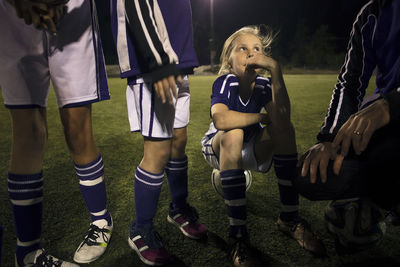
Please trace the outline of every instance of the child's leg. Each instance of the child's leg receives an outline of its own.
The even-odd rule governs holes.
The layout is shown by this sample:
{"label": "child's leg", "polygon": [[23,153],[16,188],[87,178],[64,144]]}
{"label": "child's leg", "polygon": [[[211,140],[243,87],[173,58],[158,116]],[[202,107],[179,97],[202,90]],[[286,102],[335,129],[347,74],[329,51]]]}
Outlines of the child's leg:
{"label": "child's leg", "polygon": [[[280,216],[282,220],[289,221],[298,218],[298,193],[295,191],[291,181],[294,177],[297,160],[297,153],[289,152],[294,150],[288,145],[293,142],[285,142],[285,146],[289,146],[284,149],[280,149],[276,146],[283,143],[281,140],[272,139],[269,131],[271,127],[265,127],[261,133],[257,136],[254,147],[256,158],[259,165],[272,158],[273,158],[276,176],[278,177],[278,184],[282,206],[282,210]],[[286,133],[281,134],[285,136]],[[279,152],[283,154],[278,154]]]}
{"label": "child's leg", "polygon": [[271,131],[274,133],[273,138],[275,146],[274,154],[273,158],[275,173],[278,179],[278,184],[282,206],[280,217],[283,221],[292,221],[299,218],[298,210],[299,200],[299,196],[292,183],[296,173],[297,156],[297,152],[294,127],[290,124],[288,125],[278,125]]}
{"label": "child's leg", "polygon": [[170,155],[171,139],[154,139],[144,137],[144,155],[142,160],[136,171],[135,180],[135,189],[134,187],[135,198],[136,220],[135,229],[138,229],[147,224],[152,224],[152,221],[156,213],[158,201],[163,181],[164,173],[164,169]]}
{"label": "child's leg", "polygon": [[218,132],[214,138],[213,143],[213,148],[216,153],[219,153],[221,182],[224,195],[225,202],[227,206],[227,212],[229,219],[229,236],[238,238],[247,236],[246,221],[247,216],[246,211],[246,181],[242,165],[241,153],[243,141],[243,132],[241,129],[237,129],[226,132]]}
{"label": "child's leg", "polygon": [[298,193],[295,189],[292,183],[296,173],[297,155],[294,127],[290,124],[281,124],[278,122],[272,127],[269,128],[275,148],[273,157],[275,172],[278,179],[278,183],[280,195],[280,199],[282,204],[282,210],[277,222],[278,229],[285,233],[298,242],[299,245],[305,249],[318,255],[325,255],[326,250],[322,242],[313,233],[309,224],[304,219],[300,219],[298,211],[299,199]]}
{"label": "child's leg", "polygon": [[171,156],[169,160],[166,165],[165,169],[172,198],[172,202],[173,208],[182,208],[186,207],[186,199],[188,195],[188,176],[187,172],[188,168],[188,159],[185,152],[186,145],[187,139],[187,130],[185,126],[184,128],[174,129],[173,138],[171,149]]}
{"label": "child's leg", "polygon": [[65,137],[75,165],[75,169],[80,182],[79,182],[83,198],[90,213],[92,222],[98,220],[105,219],[111,226],[111,216],[107,208],[107,202],[106,189],[103,175],[104,173],[104,167],[102,159],[94,140],[92,130],[91,109],[91,105],[86,106],[66,108],[60,109],[60,115],[64,128]]}
{"label": "child's leg", "polygon": [[42,214],[43,184],[42,165],[47,134],[46,123],[46,113],[45,109],[10,109],[13,125],[13,140],[10,167],[8,177],[8,190],[14,217],[14,223],[16,230],[17,240],[16,257],[19,264],[21,264],[28,253],[41,248],[40,241],[42,225]]}

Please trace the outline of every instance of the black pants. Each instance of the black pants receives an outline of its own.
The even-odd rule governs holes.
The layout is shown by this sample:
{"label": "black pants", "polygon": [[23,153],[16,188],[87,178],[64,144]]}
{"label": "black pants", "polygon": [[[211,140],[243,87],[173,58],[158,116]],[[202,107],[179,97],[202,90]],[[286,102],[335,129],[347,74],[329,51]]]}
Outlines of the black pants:
{"label": "black pants", "polygon": [[391,123],[375,132],[370,141],[366,150],[360,155],[356,155],[352,149],[344,160],[339,175],[336,176],[333,172],[333,160],[329,163],[327,172],[328,180],[326,183],[322,183],[319,178],[315,184],[310,183],[309,173],[306,177],[301,177],[301,166],[298,170],[298,174],[293,183],[300,194],[310,200],[333,200],[357,197],[367,197],[383,208],[388,209],[400,203],[400,125],[397,123]]}

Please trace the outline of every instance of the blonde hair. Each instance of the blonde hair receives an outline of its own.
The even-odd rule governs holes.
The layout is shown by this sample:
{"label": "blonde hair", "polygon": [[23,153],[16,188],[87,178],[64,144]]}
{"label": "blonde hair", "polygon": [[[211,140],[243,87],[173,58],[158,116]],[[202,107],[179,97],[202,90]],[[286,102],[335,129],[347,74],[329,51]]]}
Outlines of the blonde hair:
{"label": "blonde hair", "polygon": [[231,73],[231,67],[230,59],[231,53],[233,49],[233,43],[240,35],[245,34],[252,34],[259,38],[262,46],[262,50],[265,55],[270,56],[271,54],[271,45],[277,34],[268,26],[262,24],[260,25],[252,25],[243,27],[235,32],[230,36],[227,39],[224,44],[222,52],[220,58],[221,66],[218,75],[222,75],[224,74]]}

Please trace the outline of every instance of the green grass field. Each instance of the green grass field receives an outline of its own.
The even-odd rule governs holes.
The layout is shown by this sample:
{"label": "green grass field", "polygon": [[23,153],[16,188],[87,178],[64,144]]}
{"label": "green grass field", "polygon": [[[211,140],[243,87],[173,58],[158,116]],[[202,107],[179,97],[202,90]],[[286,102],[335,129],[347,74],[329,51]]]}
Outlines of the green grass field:
{"label": "green grass field", "polygon": [[[170,266],[230,266],[225,249],[228,222],[223,201],[213,190],[210,183],[211,170],[202,157],[200,139],[208,128],[210,120],[209,115],[210,91],[214,76],[192,76],[191,81],[191,122],[188,129],[189,137],[187,152],[189,159],[189,200],[198,210],[201,220],[209,229],[208,239],[203,242],[196,242],[183,237],[178,230],[166,221],[169,199],[167,182],[164,184],[155,221],[155,225],[162,236],[165,244],[177,260]],[[400,266],[400,228],[389,226],[384,240],[378,247],[353,255],[339,256],[334,249],[334,243],[326,232],[323,217],[323,211],[327,202],[311,202],[301,197],[300,212],[312,225],[327,247],[329,256],[325,258],[315,258],[281,233],[277,231],[275,223],[280,210],[277,182],[272,169],[266,176],[253,172],[253,184],[248,193],[248,226],[252,243],[261,253],[267,265],[274,266]],[[133,196],[133,178],[135,170],[142,156],[142,139],[140,134],[131,134],[129,130],[125,100],[125,81],[113,77],[109,82],[112,100],[93,105],[93,116],[95,137],[104,159],[109,208],[113,216],[115,226],[113,235],[107,252],[97,261],[87,266],[143,266],[141,262],[127,244],[128,229],[130,222],[135,216]],[[49,137],[44,165],[44,214],[42,244],[52,254],[61,258],[71,260],[74,252],[89,225],[89,215],[82,199],[72,163],[64,139],[53,92],[49,95],[48,117]],[[299,155],[315,143],[315,137],[323,120],[337,75],[314,75],[286,75],[285,78],[292,105],[292,119],[296,130]],[[7,173],[11,140],[10,116],[6,108],[0,108],[0,171],[2,178],[0,182],[0,221],[4,228],[3,247],[3,266],[14,266],[15,235],[7,192]]]}

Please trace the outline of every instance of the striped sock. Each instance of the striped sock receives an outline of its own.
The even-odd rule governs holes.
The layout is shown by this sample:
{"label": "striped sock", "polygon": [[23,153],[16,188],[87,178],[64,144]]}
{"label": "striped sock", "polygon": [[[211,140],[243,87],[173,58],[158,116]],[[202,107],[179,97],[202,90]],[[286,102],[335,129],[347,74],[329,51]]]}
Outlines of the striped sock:
{"label": "striped sock", "polygon": [[246,221],[247,216],[246,213],[246,181],[243,169],[236,169],[232,170],[226,170],[220,172],[221,182],[222,189],[224,194],[225,203],[227,207],[227,212],[229,220],[229,236],[237,238],[247,236]]}
{"label": "striped sock", "polygon": [[36,174],[20,175],[9,173],[8,176],[8,192],[13,212],[17,238],[16,257],[19,265],[24,266],[23,262],[24,256],[33,251],[41,248],[40,241],[42,222],[42,213],[43,207],[42,203],[43,197],[43,177],[42,172]]}
{"label": "striped sock", "polygon": [[281,155],[273,155],[275,173],[278,179],[278,184],[280,195],[280,200],[282,204],[282,209],[280,217],[283,221],[290,221],[298,219],[299,215],[298,210],[299,201],[299,197],[298,193],[295,189],[292,184],[292,179],[295,177],[297,160],[297,154]]}
{"label": "striped sock", "polygon": [[164,176],[163,172],[159,174],[153,174],[142,169],[138,165],[136,172],[134,183],[135,206],[136,212],[136,219],[135,230],[139,229],[148,224],[152,224],[157,208],[159,196],[160,194]]}
{"label": "striped sock", "polygon": [[109,212],[107,209],[107,200],[106,189],[103,174],[104,176],[104,169],[103,160],[100,154],[95,160],[87,164],[83,165],[75,164],[75,168],[79,181],[81,192],[84,199],[89,212],[90,212],[92,222],[103,219],[107,220],[108,224],[111,225],[111,217]]}
{"label": "striped sock", "polygon": [[180,159],[170,159],[166,165],[165,170],[167,177],[172,199],[173,208],[178,208],[178,209],[186,207],[187,204],[186,199],[188,195],[188,176],[187,172],[188,168],[188,160],[187,156]]}

